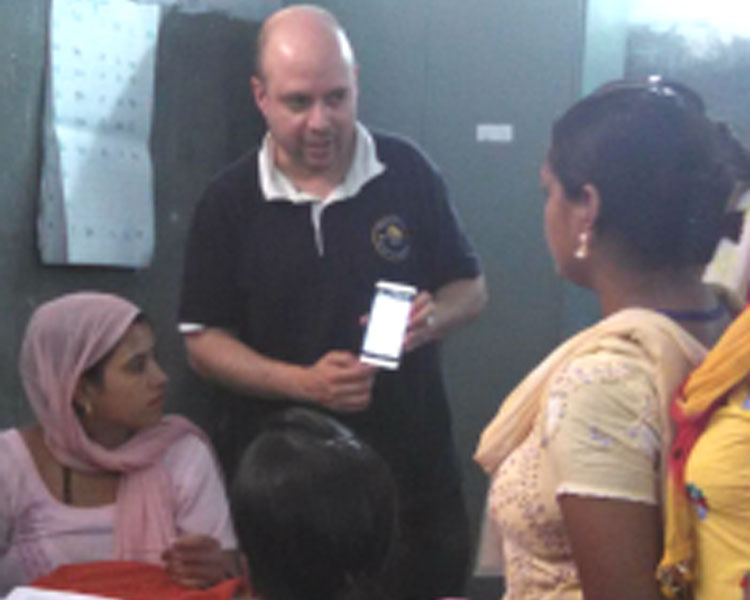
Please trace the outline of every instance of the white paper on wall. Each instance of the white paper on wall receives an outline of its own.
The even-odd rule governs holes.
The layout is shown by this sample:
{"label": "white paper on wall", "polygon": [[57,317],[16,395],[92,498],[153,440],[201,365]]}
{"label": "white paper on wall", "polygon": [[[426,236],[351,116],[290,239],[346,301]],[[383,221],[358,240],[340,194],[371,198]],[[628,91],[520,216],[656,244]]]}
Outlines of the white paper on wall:
{"label": "white paper on wall", "polygon": [[128,0],[52,0],[45,118],[44,149],[38,227],[40,253],[44,263],[143,267],[151,261],[154,244],[153,172],[148,144],[151,125],[155,55],[160,14],[159,7],[136,4]]}

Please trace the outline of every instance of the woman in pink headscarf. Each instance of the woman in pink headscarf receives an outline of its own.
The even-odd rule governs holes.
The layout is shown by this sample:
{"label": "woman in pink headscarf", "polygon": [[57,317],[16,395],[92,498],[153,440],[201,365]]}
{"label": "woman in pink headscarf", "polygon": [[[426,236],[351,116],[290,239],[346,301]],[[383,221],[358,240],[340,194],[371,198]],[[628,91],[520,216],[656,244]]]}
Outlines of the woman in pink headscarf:
{"label": "woman in pink headscarf", "polygon": [[183,417],[162,415],[166,377],[155,357],[153,330],[135,305],[115,295],[89,292],[65,295],[39,307],[28,324],[20,355],[20,372],[26,395],[38,422],[31,427],[0,432],[0,593],[50,572],[59,565],[100,560],[137,560],[164,565],[177,582],[194,587],[212,585],[230,573],[236,542],[220,475],[212,454],[200,430]]}

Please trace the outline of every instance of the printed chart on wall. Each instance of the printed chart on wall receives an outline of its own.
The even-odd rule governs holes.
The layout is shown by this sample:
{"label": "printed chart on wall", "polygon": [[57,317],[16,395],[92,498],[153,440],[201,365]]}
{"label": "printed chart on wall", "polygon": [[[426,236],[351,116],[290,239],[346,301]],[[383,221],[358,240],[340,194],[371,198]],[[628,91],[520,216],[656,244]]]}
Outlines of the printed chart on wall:
{"label": "printed chart on wall", "polygon": [[43,160],[38,228],[40,256],[45,264],[141,267],[148,265],[153,254],[154,236],[153,175],[148,143],[151,127],[154,69],[160,11],[158,6],[139,5],[127,0],[52,0],[51,10]]}

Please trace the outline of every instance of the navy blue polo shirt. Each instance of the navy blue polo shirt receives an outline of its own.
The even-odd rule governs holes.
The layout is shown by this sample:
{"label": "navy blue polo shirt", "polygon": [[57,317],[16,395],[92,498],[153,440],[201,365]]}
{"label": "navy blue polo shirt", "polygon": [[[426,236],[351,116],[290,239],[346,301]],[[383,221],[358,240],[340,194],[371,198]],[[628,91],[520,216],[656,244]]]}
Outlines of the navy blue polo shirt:
{"label": "navy blue polo shirt", "polygon": [[[368,312],[377,279],[407,283],[431,292],[456,279],[476,277],[480,271],[478,260],[447,198],[443,181],[432,164],[411,143],[393,136],[374,134],[377,155],[387,170],[364,185],[357,196],[328,205],[323,211],[320,225],[324,241],[323,253],[317,249],[309,204],[264,200],[259,188],[256,151],[247,154],[212,180],[197,207],[188,240],[179,320],[226,328],[251,347],[269,357],[297,364],[312,364],[331,349],[359,352],[363,333],[359,318]],[[449,413],[440,368],[437,343],[423,346],[405,356],[398,371],[377,373],[372,406],[362,413],[337,416],[370,442],[387,459],[403,489],[410,494],[426,493],[458,483]],[[238,410],[252,411],[251,420],[284,407],[284,402],[244,398],[235,401]]]}

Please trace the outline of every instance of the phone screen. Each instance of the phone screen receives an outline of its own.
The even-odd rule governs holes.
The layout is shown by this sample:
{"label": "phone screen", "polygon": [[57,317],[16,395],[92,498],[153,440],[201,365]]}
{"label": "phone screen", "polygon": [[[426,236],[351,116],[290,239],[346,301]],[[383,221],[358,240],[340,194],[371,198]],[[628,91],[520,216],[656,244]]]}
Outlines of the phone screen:
{"label": "phone screen", "polygon": [[362,347],[360,359],[365,362],[387,368],[394,369],[398,367],[412,303],[416,290],[413,286],[383,281],[377,283]]}

